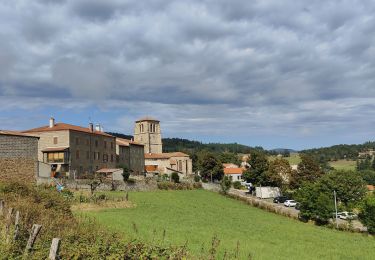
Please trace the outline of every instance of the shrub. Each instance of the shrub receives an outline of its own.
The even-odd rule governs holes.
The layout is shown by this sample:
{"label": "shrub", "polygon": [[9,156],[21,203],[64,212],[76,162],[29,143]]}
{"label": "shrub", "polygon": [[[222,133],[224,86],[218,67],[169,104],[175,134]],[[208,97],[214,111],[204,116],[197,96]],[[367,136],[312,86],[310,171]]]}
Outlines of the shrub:
{"label": "shrub", "polygon": [[133,178],[129,178],[127,181],[128,184],[132,185],[136,183],[136,180]]}
{"label": "shrub", "polygon": [[369,233],[374,234],[375,234],[375,195],[373,195],[368,197],[367,197],[363,203],[363,204],[360,215],[359,216],[363,223],[367,226],[368,230]]}
{"label": "shrub", "polygon": [[157,185],[158,189],[165,190],[189,190],[198,189],[202,188],[202,187],[201,183],[183,183],[165,182],[158,182]]}
{"label": "shrub", "polygon": [[224,194],[226,194],[229,190],[231,186],[231,180],[226,176],[225,176],[220,183],[221,189]]}
{"label": "shrub", "polygon": [[172,172],[171,177],[171,178],[175,183],[179,183],[179,178],[180,180],[179,174],[176,172]]}
{"label": "shrub", "polygon": [[233,184],[233,188],[237,189],[241,189],[241,182],[240,181],[237,181],[233,182],[232,186]]}
{"label": "shrub", "polygon": [[200,182],[201,179],[199,175],[197,174],[195,174],[194,177],[194,181],[196,182]]}

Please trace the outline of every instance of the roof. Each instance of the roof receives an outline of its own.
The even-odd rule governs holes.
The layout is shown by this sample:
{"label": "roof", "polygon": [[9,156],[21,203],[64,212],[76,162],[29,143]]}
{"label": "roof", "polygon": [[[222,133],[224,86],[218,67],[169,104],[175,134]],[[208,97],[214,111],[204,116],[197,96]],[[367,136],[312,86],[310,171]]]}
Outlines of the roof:
{"label": "roof", "polygon": [[143,144],[127,139],[121,138],[117,138],[116,136],[116,144],[120,146],[129,146],[131,144],[135,145],[144,146]]}
{"label": "roof", "polygon": [[77,126],[73,125],[64,123],[56,123],[53,127],[45,126],[28,130],[22,132],[25,133],[42,132],[57,131],[70,130],[75,131],[82,132],[99,135],[110,137],[114,137],[113,136],[103,132],[94,130],[92,133],[88,127],[85,127]]}
{"label": "roof", "polygon": [[40,137],[36,136],[24,133],[17,131],[4,130],[0,130],[0,135],[18,136],[25,137],[38,138]]}
{"label": "roof", "polygon": [[149,153],[145,154],[145,159],[169,159],[173,157],[189,157],[189,155],[181,152],[174,152],[172,153]]}
{"label": "roof", "polygon": [[68,147],[50,147],[52,148],[47,148],[42,150],[42,152],[61,152],[66,150],[70,148]]}
{"label": "roof", "polygon": [[243,169],[241,168],[224,168],[223,171],[224,169],[224,174],[241,174],[243,173]]}
{"label": "roof", "polygon": [[373,185],[367,185],[367,189],[370,191],[375,191],[375,186]]}
{"label": "roof", "polygon": [[238,168],[238,165],[231,163],[223,163],[223,167],[226,168]]}
{"label": "roof", "polygon": [[147,116],[142,118],[141,118],[135,121],[136,123],[144,121],[151,121],[160,122],[160,121],[154,118]]}
{"label": "roof", "polygon": [[123,170],[120,168],[103,168],[95,172],[100,173],[111,173]]}

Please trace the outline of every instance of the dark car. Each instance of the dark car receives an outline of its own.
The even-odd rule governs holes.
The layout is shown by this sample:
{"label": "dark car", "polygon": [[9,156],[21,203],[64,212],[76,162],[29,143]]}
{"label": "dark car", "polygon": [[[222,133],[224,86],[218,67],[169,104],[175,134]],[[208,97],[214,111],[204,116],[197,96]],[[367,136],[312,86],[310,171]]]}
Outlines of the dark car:
{"label": "dark car", "polygon": [[290,198],[286,197],[287,196],[277,196],[279,197],[275,197],[273,200],[274,203],[283,203]]}

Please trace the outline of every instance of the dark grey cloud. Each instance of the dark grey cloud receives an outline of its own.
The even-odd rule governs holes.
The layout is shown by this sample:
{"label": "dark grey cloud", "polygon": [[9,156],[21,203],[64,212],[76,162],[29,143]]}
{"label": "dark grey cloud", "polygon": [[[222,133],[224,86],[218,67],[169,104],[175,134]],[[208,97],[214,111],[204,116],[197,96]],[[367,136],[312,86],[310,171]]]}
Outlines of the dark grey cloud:
{"label": "dark grey cloud", "polygon": [[[146,113],[154,105],[164,112],[179,106],[190,108],[177,114],[196,127],[225,130],[214,124],[227,120],[231,112],[246,120],[241,121],[239,129],[292,129],[303,134],[323,133],[334,127],[346,131],[348,125],[356,124],[368,128],[374,128],[374,123],[370,120],[362,124],[362,115],[375,112],[372,104],[375,98],[375,3],[369,0],[321,1],[242,1],[238,0],[172,1],[68,0],[62,1],[44,0],[36,1],[16,0],[0,2],[0,94],[3,98],[20,96],[24,98],[41,97],[68,100],[84,99],[88,102],[102,100],[135,105],[134,111],[127,104],[126,109],[136,114]],[[205,124],[208,118],[213,118],[212,124]],[[141,112],[139,104],[151,104],[143,107]],[[172,128],[178,129],[179,120]],[[159,115],[168,117],[168,111]],[[239,130],[238,134],[247,132]]]}

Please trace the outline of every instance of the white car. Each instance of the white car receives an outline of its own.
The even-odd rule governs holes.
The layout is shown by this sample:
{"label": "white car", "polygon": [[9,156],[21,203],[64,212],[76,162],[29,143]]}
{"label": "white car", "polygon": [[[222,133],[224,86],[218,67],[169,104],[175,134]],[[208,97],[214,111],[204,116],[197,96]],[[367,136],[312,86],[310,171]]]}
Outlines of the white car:
{"label": "white car", "polygon": [[345,220],[349,220],[348,219],[352,220],[358,217],[357,216],[357,215],[351,212],[343,211],[345,212],[341,212],[337,213],[338,218]]}
{"label": "white car", "polygon": [[298,203],[294,200],[287,200],[284,202],[284,206],[289,207],[295,207],[297,204]]}

